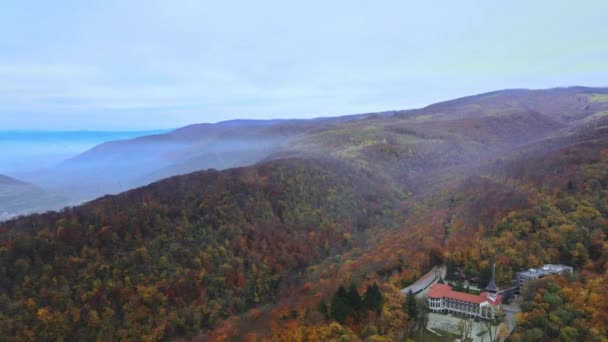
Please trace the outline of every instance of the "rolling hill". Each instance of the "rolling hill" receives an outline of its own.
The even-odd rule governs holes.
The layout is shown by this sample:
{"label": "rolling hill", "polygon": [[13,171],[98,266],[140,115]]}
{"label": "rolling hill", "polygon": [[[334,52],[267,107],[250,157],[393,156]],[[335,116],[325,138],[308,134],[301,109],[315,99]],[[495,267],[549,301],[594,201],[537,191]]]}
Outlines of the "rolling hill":
{"label": "rolling hill", "polygon": [[402,111],[395,115],[405,118],[412,118],[418,120],[438,120],[502,115],[514,112],[529,111],[534,111],[548,116],[555,120],[563,122],[572,122],[586,118],[598,112],[606,110],[607,106],[604,96],[608,94],[608,88],[568,87],[562,88],[544,89],[540,90],[518,89],[502,90],[451,100],[430,105],[420,109]]}
{"label": "rolling hill", "polygon": [[[407,179],[413,188],[425,183],[416,176],[448,167],[461,166],[533,141],[575,126],[592,123],[608,111],[608,103],[601,98],[608,90],[601,88],[572,87],[541,90],[504,90],[443,102],[419,109],[302,120],[237,120],[208,124],[195,124],[166,133],[105,143],[27,180],[67,196],[72,203],[84,202],[106,194],[114,194],[164,178],[210,168],[221,170],[289,156],[314,156],[330,154],[338,158],[355,160],[361,164],[373,161],[370,165],[380,166],[401,184]],[[435,185],[425,184],[423,189]]]}
{"label": "rolling hill", "polygon": [[21,185],[26,184],[23,182],[18,180],[4,175],[0,175],[0,185]]}
{"label": "rolling hill", "polygon": [[353,115],[335,118],[322,118],[306,120],[237,120],[222,122],[215,124],[194,124],[163,134],[158,134],[126,140],[120,140],[104,143],[68,160],[56,167],[48,170],[44,173],[31,177],[32,181],[45,187],[65,194],[74,202],[82,202],[107,194],[113,194],[150,183],[163,178],[211,168],[223,169],[254,164],[280,149],[283,144],[296,136],[316,127],[339,124],[343,122],[362,119],[368,115]]}
{"label": "rolling hill", "polygon": [[[27,326],[35,330],[39,338],[57,338],[90,339],[101,335],[89,325],[98,320],[102,335],[110,338],[135,338],[143,335],[156,339],[190,335],[213,326],[220,320],[284,296],[301,283],[307,267],[351,248],[357,236],[376,225],[389,226],[392,211],[396,206],[396,194],[365,174],[354,173],[337,161],[288,159],[220,172],[208,171],[172,178],[115,196],[107,196],[82,206],[56,213],[30,216],[5,223],[1,235],[0,326],[14,338],[22,339]],[[28,298],[35,298],[37,312],[48,316],[43,323],[27,309]],[[46,324],[53,324],[53,329],[44,328]],[[34,287],[27,285],[33,278]]]}
{"label": "rolling hill", "polygon": [[[456,155],[460,159],[464,153],[474,158],[493,153],[498,148],[502,150],[525,144],[532,140],[538,140],[567,126],[590,120],[608,110],[608,104],[595,95],[608,93],[606,89],[574,87],[543,90],[503,90],[440,103],[417,110],[355,115],[336,118],[324,118],[305,120],[238,120],[209,124],[192,125],[164,134],[102,144],[64,163],[54,178],[75,178],[66,176],[90,175],[76,178],[90,181],[73,188],[85,188],[89,198],[126,189],[171,176],[209,168],[222,169],[247,165],[290,153],[339,153],[332,144],[344,149],[343,154],[364,152],[371,153],[374,148],[394,148],[396,153],[402,153],[401,148],[412,150],[410,142],[416,139],[425,143],[420,145],[420,158],[438,160],[437,156],[426,158],[427,151]],[[334,141],[346,136],[359,141]],[[89,176],[100,169],[105,171],[95,177]],[[383,141],[393,135],[398,141]],[[385,146],[379,146],[378,141],[382,141]],[[99,183],[105,184],[100,190]],[[447,145],[443,150],[441,144]]]}

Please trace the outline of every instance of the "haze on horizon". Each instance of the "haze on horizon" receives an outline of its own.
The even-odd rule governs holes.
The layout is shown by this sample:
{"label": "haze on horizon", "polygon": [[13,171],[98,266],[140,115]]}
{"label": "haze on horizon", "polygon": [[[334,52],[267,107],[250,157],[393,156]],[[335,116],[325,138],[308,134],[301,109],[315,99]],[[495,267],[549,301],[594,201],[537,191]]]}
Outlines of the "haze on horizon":
{"label": "haze on horizon", "polygon": [[0,14],[0,121],[1,129],[58,129],[130,130],[177,127],[198,122],[212,122],[240,118],[281,118],[326,116],[416,107],[451,98],[504,88],[541,88],[572,85],[605,86],[608,78],[608,27],[605,23],[608,2],[599,0],[573,1],[512,1],[508,2],[448,1],[411,2],[399,1],[311,1],[297,4],[278,1],[230,1],[219,3],[192,1],[66,1],[44,2],[27,0],[4,2]]}

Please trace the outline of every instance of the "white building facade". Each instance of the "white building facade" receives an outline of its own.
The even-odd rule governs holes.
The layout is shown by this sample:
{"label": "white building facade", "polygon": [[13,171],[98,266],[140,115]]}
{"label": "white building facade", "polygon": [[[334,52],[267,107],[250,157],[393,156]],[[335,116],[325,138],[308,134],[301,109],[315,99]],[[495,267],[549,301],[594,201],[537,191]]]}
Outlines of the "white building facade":
{"label": "white building facade", "polygon": [[433,284],[427,294],[427,300],[429,309],[433,312],[457,314],[473,318],[490,319],[494,319],[498,313],[503,298],[495,293],[484,292],[479,295],[475,295],[462,292],[454,291],[451,286],[443,284]]}

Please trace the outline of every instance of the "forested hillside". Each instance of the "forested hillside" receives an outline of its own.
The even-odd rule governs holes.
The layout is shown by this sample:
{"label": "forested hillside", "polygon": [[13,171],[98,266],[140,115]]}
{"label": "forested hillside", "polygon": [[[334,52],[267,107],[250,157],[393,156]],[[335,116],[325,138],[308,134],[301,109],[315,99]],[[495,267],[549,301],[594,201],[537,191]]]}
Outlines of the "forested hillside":
{"label": "forested hillside", "polygon": [[494,262],[499,283],[510,281],[518,270],[548,263],[566,263],[576,267],[574,278],[549,278],[526,289],[519,325],[512,336],[513,340],[550,340],[566,335],[570,341],[607,338],[608,307],[599,299],[608,295],[605,284],[608,264],[608,120],[604,89],[571,88],[541,91],[504,91],[446,102],[418,110],[339,121],[313,127],[284,141],[259,164],[220,171],[208,170],[167,179],[114,196],[108,196],[62,212],[28,216],[0,224],[0,329],[8,340],[65,339],[175,339],[272,341],[355,340],[397,340],[417,336],[424,315],[398,291],[435,266],[443,263],[473,279],[485,281]]}
{"label": "forested hillside", "polygon": [[535,339],[594,340],[608,335],[605,323],[608,319],[608,306],[600,299],[608,295],[606,284],[608,267],[608,245],[606,237],[608,233],[608,129],[601,125],[569,140],[577,142],[560,149],[532,157],[525,157],[507,164],[499,174],[510,177],[502,181],[514,187],[536,194],[530,207],[513,210],[480,235],[479,255],[461,245],[461,253],[454,253],[454,259],[465,267],[477,264],[481,266],[474,258],[495,260],[502,276],[508,278],[516,270],[545,263],[562,263],[572,265],[579,272],[571,279],[559,279],[541,282],[526,289],[524,311],[519,327],[513,336],[514,341]]}
{"label": "forested hillside", "polygon": [[[278,151],[287,142],[296,136],[321,126],[329,126],[343,122],[352,121],[368,116],[364,114],[332,118],[324,118],[301,120],[235,120],[209,124],[194,124],[176,129],[166,133],[145,136],[132,139],[111,141],[101,144],[46,171],[31,176],[34,182],[66,193],[72,201],[81,202],[107,194],[113,194],[169,177],[211,168],[220,170],[236,167],[251,165]],[[102,174],[96,171],[100,169],[106,170]]]}
{"label": "forested hillside", "polygon": [[389,225],[398,194],[370,180],[368,175],[354,173],[338,163],[326,161],[283,160],[225,172],[207,171],[170,179],[113,197],[105,197],[84,206],[50,214],[32,216],[2,224],[0,256],[0,324],[7,337],[14,340],[67,338],[72,339],[106,339],[146,337],[153,339],[193,335],[214,326],[219,321],[260,304],[272,303],[298,285],[307,266],[350,249],[356,236],[374,225]]}

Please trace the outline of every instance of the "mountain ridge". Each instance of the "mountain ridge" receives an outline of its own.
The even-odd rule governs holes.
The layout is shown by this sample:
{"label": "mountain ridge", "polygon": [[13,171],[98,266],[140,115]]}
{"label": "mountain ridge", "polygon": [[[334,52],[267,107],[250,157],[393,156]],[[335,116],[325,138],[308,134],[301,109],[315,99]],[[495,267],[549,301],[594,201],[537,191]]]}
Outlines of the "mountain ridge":
{"label": "mountain ridge", "polygon": [[0,174],[0,185],[23,185],[27,184],[27,183],[11,177],[4,175]]}
{"label": "mountain ridge", "polygon": [[[419,109],[350,115],[341,117],[322,117],[311,119],[231,120],[214,124],[193,124],[169,132],[127,140],[104,143],[68,160],[60,165],[26,180],[67,196],[71,203],[79,203],[107,194],[117,193],[168,177],[208,168],[223,169],[248,165],[286,155],[339,153],[343,156],[365,154],[384,154],[373,149],[389,149],[400,155],[413,154],[412,170],[434,168],[440,160],[443,164],[458,163],[458,153],[463,153],[469,158],[478,158],[485,153],[502,153],[496,149],[507,149],[524,142],[509,141],[509,133],[513,136],[528,135],[526,139],[534,138],[526,130],[539,134],[538,140],[550,133],[559,135],[562,130],[597,121],[608,108],[608,102],[594,101],[593,94],[605,94],[608,88],[570,87],[538,90],[521,89],[496,91],[437,103]],[[360,132],[370,132],[373,141],[361,141],[347,148],[345,142],[337,142],[343,147],[342,151],[336,151],[323,136],[332,135],[342,130],[347,137],[349,127]],[[515,125],[518,116],[530,123],[529,127]],[[413,177],[412,171],[394,177]],[[321,138],[325,143],[314,142],[315,137]],[[385,135],[397,139],[384,141]],[[382,130],[373,133],[374,126]],[[490,141],[494,146],[485,146]],[[383,163],[390,162],[383,157]]]}

